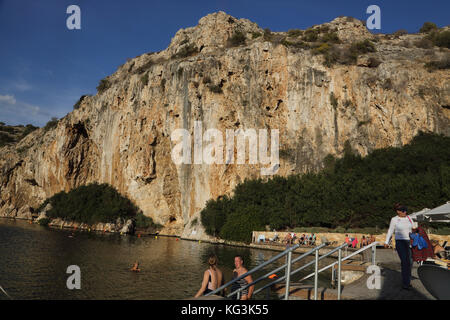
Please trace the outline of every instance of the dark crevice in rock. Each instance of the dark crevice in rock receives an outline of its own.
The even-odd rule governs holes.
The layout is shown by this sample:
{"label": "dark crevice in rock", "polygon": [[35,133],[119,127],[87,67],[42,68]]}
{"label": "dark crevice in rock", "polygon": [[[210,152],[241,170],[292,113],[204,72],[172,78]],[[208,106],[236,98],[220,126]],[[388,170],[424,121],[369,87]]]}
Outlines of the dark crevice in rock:
{"label": "dark crevice in rock", "polygon": [[26,179],[24,180],[33,186],[39,186],[37,182],[34,178],[30,179]]}

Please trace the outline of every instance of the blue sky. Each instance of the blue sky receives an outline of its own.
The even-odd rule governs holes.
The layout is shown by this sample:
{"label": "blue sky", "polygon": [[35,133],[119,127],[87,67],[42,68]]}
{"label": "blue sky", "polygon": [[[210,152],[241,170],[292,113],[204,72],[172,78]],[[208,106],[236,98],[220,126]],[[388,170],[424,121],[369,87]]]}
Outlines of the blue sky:
{"label": "blue sky", "polygon": [[[415,33],[425,21],[433,21],[440,27],[449,24],[450,1],[378,1],[351,0],[331,1],[320,0],[310,1],[295,0],[221,1],[151,1],[129,0],[125,1],[101,0],[0,0],[0,121],[10,124],[29,124],[43,126],[52,116],[60,118],[72,110],[75,103],[82,94],[95,94],[99,80],[112,73],[129,58],[135,57],[143,53],[165,49],[178,29],[196,25],[199,19],[209,13],[221,10],[238,18],[246,18],[274,31],[284,31],[294,28],[305,28],[331,20],[340,15],[352,16],[362,20],[367,20],[366,8],[373,3],[381,8],[381,32],[390,33],[402,28]],[[67,6],[77,4],[81,9],[81,30],[68,30],[66,26]]]}

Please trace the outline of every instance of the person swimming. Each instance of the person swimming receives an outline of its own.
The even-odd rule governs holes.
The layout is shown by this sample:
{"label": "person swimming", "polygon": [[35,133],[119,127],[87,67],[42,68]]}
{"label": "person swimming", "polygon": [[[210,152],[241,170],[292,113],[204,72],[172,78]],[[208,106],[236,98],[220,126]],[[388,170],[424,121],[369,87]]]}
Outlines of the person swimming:
{"label": "person swimming", "polygon": [[[243,259],[240,255],[236,255],[234,261],[235,265],[235,269],[233,271],[233,279],[238,278],[249,271],[243,266]],[[248,283],[254,282],[250,274],[248,276],[237,281],[232,284],[231,291],[233,292],[241,288],[245,287]],[[254,289],[253,285],[240,291],[240,300],[249,300],[252,296]],[[237,299],[237,295],[233,295],[232,299],[235,300]]]}
{"label": "person swimming", "polygon": [[219,287],[222,282],[223,276],[222,272],[217,266],[218,260],[215,255],[210,255],[208,259],[209,268],[204,272],[203,281],[201,287],[195,296],[195,298],[202,296],[200,295],[205,295],[213,291]]}
{"label": "person swimming", "polygon": [[139,272],[140,272],[139,263],[140,262],[136,261],[133,266],[130,270],[130,271]]}

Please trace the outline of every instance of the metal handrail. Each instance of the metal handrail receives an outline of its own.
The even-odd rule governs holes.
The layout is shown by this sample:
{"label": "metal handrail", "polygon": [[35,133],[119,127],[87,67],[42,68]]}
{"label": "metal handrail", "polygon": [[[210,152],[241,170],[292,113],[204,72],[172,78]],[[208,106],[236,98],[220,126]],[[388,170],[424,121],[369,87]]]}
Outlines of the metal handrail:
{"label": "metal handrail", "polygon": [[[376,248],[376,245],[380,244],[378,243],[380,242],[375,242],[371,244],[360,249],[345,257],[341,259],[341,262],[346,260],[370,248]],[[335,265],[338,264],[339,261],[337,261],[327,266],[322,268],[323,269],[318,270],[318,274],[319,273],[330,268]],[[312,273],[306,276],[299,281],[301,281],[305,280],[315,275],[315,272]],[[374,265],[375,263],[374,254],[372,257],[372,264]],[[344,246],[343,244],[341,247]],[[347,246],[347,244],[344,245]]]}
{"label": "metal handrail", "polygon": [[[348,244],[344,244],[340,246],[317,258],[317,261],[321,260],[346,246]],[[261,288],[255,291],[254,294],[255,294],[265,289],[266,289],[274,284],[278,283],[284,280],[286,276],[286,275],[269,284],[268,284]],[[300,267],[293,271],[292,271],[290,275],[293,275],[313,264],[317,262],[316,261],[312,261]],[[302,258],[314,252],[319,250],[322,247],[326,245],[327,244],[323,244],[323,245],[317,247],[306,253],[302,256],[301,255]],[[296,258],[293,262],[300,260],[300,259]],[[315,274],[314,272],[313,275]]]}
{"label": "metal handrail", "polygon": [[[316,256],[315,261],[312,261],[300,267],[293,271],[290,275],[293,275],[306,268],[314,264],[315,264],[315,271],[308,275],[302,278],[299,282],[303,281],[315,275],[314,284],[314,299],[317,300],[318,282],[318,275],[319,273],[332,267],[337,264],[339,268],[338,273],[338,299],[340,300],[341,295],[340,294],[341,285],[340,281],[341,277],[341,263],[346,260],[368,249],[372,249],[372,264],[375,264],[375,250],[379,242],[375,242],[350,254],[343,258],[342,257],[342,249],[348,247],[347,242],[337,247],[325,254],[319,257]],[[339,252],[337,261],[319,270],[318,269],[318,262],[324,258],[332,254],[337,251]],[[255,294],[276,283],[280,282],[284,280],[285,276],[283,276],[273,283],[267,285],[259,289],[254,292]],[[281,294],[280,298],[284,296]]]}
{"label": "metal handrail", "polygon": [[[228,298],[236,294],[239,298],[241,292],[249,287],[254,285],[259,282],[266,279],[271,275],[286,268],[285,275],[273,281],[254,291],[254,295],[272,286],[285,280],[286,284],[284,298],[288,299],[289,295],[290,277],[315,263],[315,271],[299,280],[301,281],[305,280],[315,275],[314,286],[314,299],[317,299],[318,285],[318,274],[323,271],[329,269],[338,263],[338,299],[340,299],[341,262],[346,260],[362,252],[371,248],[372,250],[372,263],[375,264],[375,249],[379,242],[375,242],[363,248],[362,248],[343,258],[342,257],[342,249],[348,247],[347,242],[331,250],[327,253],[319,257],[318,251],[322,248],[329,244],[328,243],[324,243],[314,248],[294,259],[292,259],[292,252],[301,246],[298,244],[287,249],[261,264],[242,275],[232,280],[209,293],[205,295],[207,296],[215,294],[230,286],[234,283],[248,276],[270,264],[282,257],[287,255],[287,262],[281,266],[269,272],[264,275],[227,295]],[[338,250],[338,261],[330,264],[322,269],[318,270],[318,262],[336,252]],[[305,264],[293,271],[291,271],[292,264],[301,260],[313,253],[315,253],[315,260]]]}
{"label": "metal handrail", "polygon": [[[267,279],[268,276],[284,269],[287,267],[288,263],[285,263],[285,264],[269,272],[257,279],[241,288],[236,290],[228,295],[231,296],[235,294],[239,291],[244,290],[249,287],[263,280]],[[314,248],[307,252],[292,260],[291,263],[292,264],[304,258],[314,252],[318,250],[327,245],[327,243],[324,243]],[[280,282],[286,278],[286,274],[284,276],[277,279],[263,287],[255,291],[254,290],[254,294],[261,292],[262,290],[267,288],[279,282]],[[290,275],[294,274],[290,271]]]}
{"label": "metal handrail", "polygon": [[[287,249],[263,263],[254,268],[242,275],[232,280],[216,289],[211,292],[206,294],[205,296],[207,296],[215,294],[226,288],[236,282],[250,275],[282,257],[296,249],[301,245],[297,244]],[[229,297],[235,293],[235,292],[233,292],[226,296]],[[240,291],[244,289],[245,288],[241,288],[238,290],[235,291]],[[275,272],[272,271],[269,275]]]}

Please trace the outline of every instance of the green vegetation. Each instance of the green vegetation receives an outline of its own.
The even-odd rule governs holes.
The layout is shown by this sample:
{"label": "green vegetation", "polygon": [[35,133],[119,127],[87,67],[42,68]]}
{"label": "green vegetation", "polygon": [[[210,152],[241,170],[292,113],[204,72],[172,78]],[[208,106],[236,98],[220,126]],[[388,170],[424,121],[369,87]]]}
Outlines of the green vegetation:
{"label": "green vegetation", "polygon": [[326,55],[329,51],[330,49],[330,45],[328,43],[324,43],[319,46],[315,48],[312,49],[312,53],[315,55],[322,54]]}
{"label": "green vegetation", "polygon": [[223,93],[223,92],[222,88],[220,84],[218,85],[217,85],[212,84],[208,85],[208,87],[211,92],[219,94]]}
{"label": "green vegetation", "polygon": [[320,39],[321,42],[328,43],[341,43],[341,42],[336,32],[330,32],[323,34]]}
{"label": "green vegetation", "polygon": [[427,37],[435,46],[441,47],[450,48],[450,31],[448,30],[446,31],[440,31],[442,32],[435,31],[430,33]]}
{"label": "green vegetation", "polygon": [[50,224],[50,219],[48,218],[43,218],[39,220],[38,223],[39,225],[44,226],[48,226],[49,222]]}
{"label": "green vegetation", "polygon": [[416,47],[425,49],[429,49],[433,48],[434,45],[432,41],[426,38],[422,38],[422,39],[415,41],[414,44]]}
{"label": "green vegetation", "polygon": [[264,29],[264,33],[263,37],[265,41],[271,41],[273,37],[273,35],[270,29],[269,28],[265,28],[267,29]]}
{"label": "green vegetation", "polygon": [[36,127],[31,124],[27,124],[25,127],[25,129],[22,133],[19,139],[19,141],[29,134],[30,133],[38,129],[40,127]]}
{"label": "green vegetation", "polygon": [[141,76],[140,80],[143,85],[145,86],[147,85],[149,80],[148,75],[148,73],[146,73],[142,76]]}
{"label": "green vegetation", "polygon": [[82,95],[76,103],[74,104],[73,109],[75,110],[79,108],[81,104],[81,103],[84,99],[85,98],[90,96],[92,95]]}
{"label": "green vegetation", "polygon": [[246,38],[244,34],[240,31],[236,31],[233,35],[233,36],[228,39],[228,46],[230,47],[234,47],[242,45],[245,45],[246,41]]}
{"label": "green vegetation", "polygon": [[30,124],[28,124],[24,127],[23,125],[13,126],[6,125],[2,122],[0,122],[0,147],[2,147],[8,144],[13,144],[18,142],[24,138],[30,133],[39,128],[34,126]]}
{"label": "green vegetation", "polygon": [[303,33],[303,31],[298,29],[290,29],[288,32],[288,36],[291,37],[297,37],[302,35]]}
{"label": "green vegetation", "polygon": [[54,117],[52,117],[51,120],[48,121],[44,127],[44,132],[46,132],[56,127],[58,123],[58,118]]}
{"label": "green vegetation", "polygon": [[252,32],[252,39],[255,39],[260,37],[263,35],[259,32]]}
{"label": "green vegetation", "polygon": [[190,44],[185,46],[175,54],[172,57],[173,59],[184,58],[191,56],[198,53],[198,49],[194,44]]}
{"label": "green vegetation", "polygon": [[235,187],[232,197],[222,196],[215,200],[209,200],[201,213],[201,221],[207,233],[229,240],[251,242],[251,231],[256,230],[264,230],[267,225],[272,229],[316,227],[344,230],[357,230],[357,228],[371,228],[386,229],[394,213],[392,207],[397,202],[407,205],[411,213],[426,207],[431,208],[442,204],[450,198],[450,137],[432,134],[420,133],[409,144],[399,148],[393,147],[375,150],[364,158],[355,154],[347,141],[344,151],[344,156],[338,160],[329,154],[324,161],[324,168],[321,172],[285,177],[276,176],[266,180],[247,180]]}
{"label": "green vegetation", "polygon": [[432,22],[425,22],[421,28],[420,28],[419,32],[422,33],[427,33],[431,31],[437,30],[438,28],[436,24]]}
{"label": "green vegetation", "polygon": [[425,64],[425,68],[430,72],[437,70],[442,70],[449,69],[450,67],[450,55],[447,55],[443,58],[438,60],[434,60],[429,62]]}
{"label": "green vegetation", "polygon": [[338,101],[333,92],[331,92],[330,95],[330,102],[334,109],[336,109],[338,105]]}
{"label": "green vegetation", "polygon": [[73,221],[92,224],[101,222],[108,223],[112,223],[116,222],[117,218],[134,218],[138,212],[138,208],[128,199],[118,193],[112,186],[105,184],[92,183],[87,185],[81,186],[71,190],[67,193],[62,191],[45,200],[37,210],[38,213],[43,210],[49,202],[53,208],[46,213],[49,219],[60,218]]}
{"label": "green vegetation", "polygon": [[[345,65],[354,65],[357,61],[358,55],[374,52],[376,52],[376,48],[372,41],[367,40],[355,42],[350,45],[335,45],[341,42],[334,31],[333,33],[328,33],[321,39],[325,42],[314,48],[312,52],[314,54],[322,54],[324,57],[324,66],[330,67],[337,63]],[[369,61],[369,67],[376,67],[382,62],[372,56]]]}
{"label": "green vegetation", "polygon": [[363,54],[376,51],[376,49],[374,45],[370,40],[366,39],[365,40],[357,42],[354,42],[349,49],[357,54]]}
{"label": "green vegetation", "polygon": [[109,80],[105,78],[106,79],[101,79],[97,88],[98,93],[102,93],[107,90],[107,89],[111,87],[111,84]]}
{"label": "green vegetation", "polygon": [[141,74],[147,71],[149,68],[155,64],[153,60],[149,59],[149,60],[142,65],[143,66],[138,67],[135,71],[136,74]]}
{"label": "green vegetation", "polygon": [[161,225],[157,224],[154,223],[152,218],[150,217],[145,216],[140,210],[136,215],[135,219],[136,221],[136,228],[143,229],[158,229],[162,227]]}
{"label": "green vegetation", "polygon": [[0,147],[2,147],[8,144],[12,143],[16,142],[15,141],[14,137],[7,133],[3,132],[0,131]]}
{"label": "green vegetation", "polygon": [[403,29],[400,29],[393,33],[393,36],[396,38],[400,37],[400,36],[408,34],[407,30]]}
{"label": "green vegetation", "polygon": [[303,41],[310,42],[314,42],[318,40],[319,29],[316,29],[310,28],[306,30],[305,31],[303,35]]}

